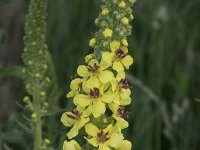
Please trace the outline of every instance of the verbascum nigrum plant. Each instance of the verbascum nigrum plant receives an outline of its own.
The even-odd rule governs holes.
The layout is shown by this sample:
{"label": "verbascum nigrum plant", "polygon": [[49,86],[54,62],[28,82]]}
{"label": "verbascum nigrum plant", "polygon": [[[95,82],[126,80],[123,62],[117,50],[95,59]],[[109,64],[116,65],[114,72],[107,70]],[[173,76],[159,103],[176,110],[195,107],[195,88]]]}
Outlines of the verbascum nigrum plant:
{"label": "verbascum nigrum plant", "polygon": [[48,48],[46,44],[46,23],[47,11],[46,13],[47,5],[47,0],[31,0],[29,6],[28,13],[26,17],[25,25],[24,48],[22,56],[22,59],[25,65],[24,69],[22,70],[23,74],[23,77],[25,88],[28,94],[23,100],[26,105],[25,108],[30,114],[30,119],[29,126],[32,130],[32,133],[34,137],[34,150],[39,150],[48,149],[50,141],[47,139],[42,137],[42,133],[43,117],[48,113],[48,109],[49,105],[47,100],[49,88],[51,87],[51,79],[49,71],[51,59],[48,52]]}
{"label": "verbascum nigrum plant", "polygon": [[[131,34],[131,26],[129,25],[129,21],[133,20],[132,10],[131,8],[135,1],[136,0],[102,0],[101,10],[102,10],[95,22],[95,23],[100,29],[95,33],[93,38],[89,41],[89,46],[94,49],[94,53],[87,55],[85,58],[86,65],[80,65],[77,70],[77,74],[71,82],[70,86],[71,90],[67,95],[67,99],[73,97],[73,102],[76,107],[70,112],[66,112],[62,114],[61,120],[64,125],[71,128],[67,135],[69,140],[64,142],[63,149],[66,150],[79,150],[83,149],[88,150],[131,150],[132,146],[131,141],[125,140],[122,131],[129,126],[127,119],[129,114],[124,107],[131,103],[131,93],[130,86],[126,80],[125,70],[129,69],[133,62],[133,58],[128,53],[128,47],[127,36]],[[83,135],[86,141],[86,145],[80,146],[73,138]]]}

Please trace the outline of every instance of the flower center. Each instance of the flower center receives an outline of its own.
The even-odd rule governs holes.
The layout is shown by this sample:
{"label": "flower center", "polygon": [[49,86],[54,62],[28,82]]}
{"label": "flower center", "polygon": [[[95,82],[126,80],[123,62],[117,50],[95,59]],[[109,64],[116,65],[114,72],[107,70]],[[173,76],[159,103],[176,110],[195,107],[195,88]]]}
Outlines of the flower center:
{"label": "flower center", "polygon": [[125,53],[124,52],[120,47],[118,50],[117,48],[116,55],[119,59],[125,58],[124,57],[128,55]]}
{"label": "flower center", "polygon": [[93,67],[89,65],[87,67],[88,71],[93,73],[97,73],[99,70],[99,66],[95,63]]}
{"label": "flower center", "polygon": [[124,110],[126,109],[123,107],[119,107],[121,108],[118,108],[117,112],[117,116],[126,120],[128,117],[128,112]]}
{"label": "flower center", "polygon": [[101,97],[100,96],[100,90],[97,88],[92,88],[94,89],[90,89],[89,96],[89,97],[93,99]]}
{"label": "flower center", "polygon": [[76,109],[75,109],[71,111],[73,113],[71,114],[67,114],[67,118],[68,117],[71,119],[75,120],[79,120],[81,116],[81,112],[80,112]]}
{"label": "flower center", "polygon": [[123,79],[121,79],[118,83],[119,87],[121,88],[128,89],[130,87],[127,80]]}
{"label": "flower center", "polygon": [[104,133],[102,130],[98,133],[97,134],[97,141],[102,143],[110,139],[109,134],[108,136],[109,132]]}

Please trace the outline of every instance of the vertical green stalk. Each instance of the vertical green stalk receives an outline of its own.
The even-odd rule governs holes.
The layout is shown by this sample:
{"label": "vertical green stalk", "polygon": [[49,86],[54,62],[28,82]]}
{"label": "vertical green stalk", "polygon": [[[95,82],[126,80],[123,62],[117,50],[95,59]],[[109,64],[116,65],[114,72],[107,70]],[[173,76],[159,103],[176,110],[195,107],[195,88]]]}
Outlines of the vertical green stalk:
{"label": "vertical green stalk", "polygon": [[23,74],[25,87],[29,96],[24,97],[24,101],[29,109],[32,113],[31,117],[32,121],[32,125],[34,138],[34,150],[39,150],[43,149],[42,146],[43,142],[42,133],[42,118],[44,114],[48,110],[46,110],[48,105],[46,101],[51,81],[48,73],[49,69],[49,58],[48,49],[46,43],[46,21],[47,11],[46,13],[47,5],[47,0],[31,0],[30,3],[28,13],[26,17],[25,30],[24,42],[25,46],[22,56],[23,61],[26,67],[23,70]]}

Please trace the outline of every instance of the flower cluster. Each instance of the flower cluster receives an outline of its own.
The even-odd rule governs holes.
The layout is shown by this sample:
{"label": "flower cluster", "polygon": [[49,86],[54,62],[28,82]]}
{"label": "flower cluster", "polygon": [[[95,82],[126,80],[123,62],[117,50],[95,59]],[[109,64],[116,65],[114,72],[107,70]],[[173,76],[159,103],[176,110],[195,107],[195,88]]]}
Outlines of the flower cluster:
{"label": "flower cluster", "polygon": [[[128,47],[127,36],[131,34],[131,27],[128,22],[133,19],[131,7],[134,4],[135,0],[102,0],[102,5],[101,7],[102,11],[99,16],[94,22],[101,28],[90,41],[88,45],[94,49],[94,53],[86,56],[85,59],[86,65],[80,65],[77,70],[77,74],[70,84],[71,91],[67,94],[67,98],[73,97],[73,103],[77,107],[70,112],[63,113],[61,120],[64,125],[68,127],[72,126],[71,130],[67,133],[68,138],[71,139],[77,136],[82,128],[85,133],[87,142],[85,149],[87,149],[88,144],[94,148],[92,149],[105,150],[131,150],[132,144],[127,140],[125,140],[121,130],[128,127],[127,117],[128,119],[128,113],[124,108],[131,103],[131,93],[130,86],[126,79],[125,70],[129,69],[133,62],[133,58],[128,53]],[[63,147],[64,150],[80,150],[81,148],[77,142],[73,140],[69,141],[70,142],[65,141]]]}

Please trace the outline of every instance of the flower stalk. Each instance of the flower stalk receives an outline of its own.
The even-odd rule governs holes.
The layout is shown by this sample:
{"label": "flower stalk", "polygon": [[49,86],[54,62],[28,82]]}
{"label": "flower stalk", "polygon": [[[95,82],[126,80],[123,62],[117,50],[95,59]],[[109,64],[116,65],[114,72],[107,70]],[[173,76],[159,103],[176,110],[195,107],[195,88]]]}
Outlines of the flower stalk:
{"label": "flower stalk", "polygon": [[[23,71],[23,78],[25,86],[28,96],[24,96],[24,103],[26,104],[26,108],[31,114],[32,112],[30,125],[33,129],[34,141],[34,150],[42,150],[50,143],[43,140],[42,133],[42,127],[43,117],[48,111],[47,95],[51,82],[48,72],[49,66],[49,58],[48,49],[46,43],[46,23],[47,11],[46,13],[47,5],[47,0],[31,0],[29,6],[28,13],[26,17],[25,28],[24,44],[24,48],[22,56],[22,59],[25,65]],[[47,138],[46,141],[50,141]]]}
{"label": "flower stalk", "polygon": [[127,36],[131,34],[132,27],[129,23],[133,18],[131,6],[132,7],[136,0],[102,0],[101,7],[102,10],[95,22],[99,29],[94,35],[94,36],[89,42],[89,46],[94,49],[94,53],[87,55],[85,58],[86,65],[80,65],[77,70],[77,76],[72,81],[70,85],[71,91],[67,94],[67,98],[73,97],[73,102],[80,113],[79,118],[69,116],[70,111],[63,113],[61,120],[64,125],[68,127],[72,127],[70,131],[67,134],[68,138],[72,139],[77,136],[80,136],[79,131],[83,128],[85,132],[84,137],[86,140],[86,145],[81,147],[72,140],[64,143],[63,148],[64,150],[68,150],[71,145],[76,150],[84,149],[89,150],[89,149],[106,150],[131,150],[132,145],[130,141],[124,139],[122,130],[128,127],[128,113],[125,108],[125,107],[131,103],[131,92],[130,87],[127,81],[125,72],[133,63],[133,58],[128,53],[128,47]]}

